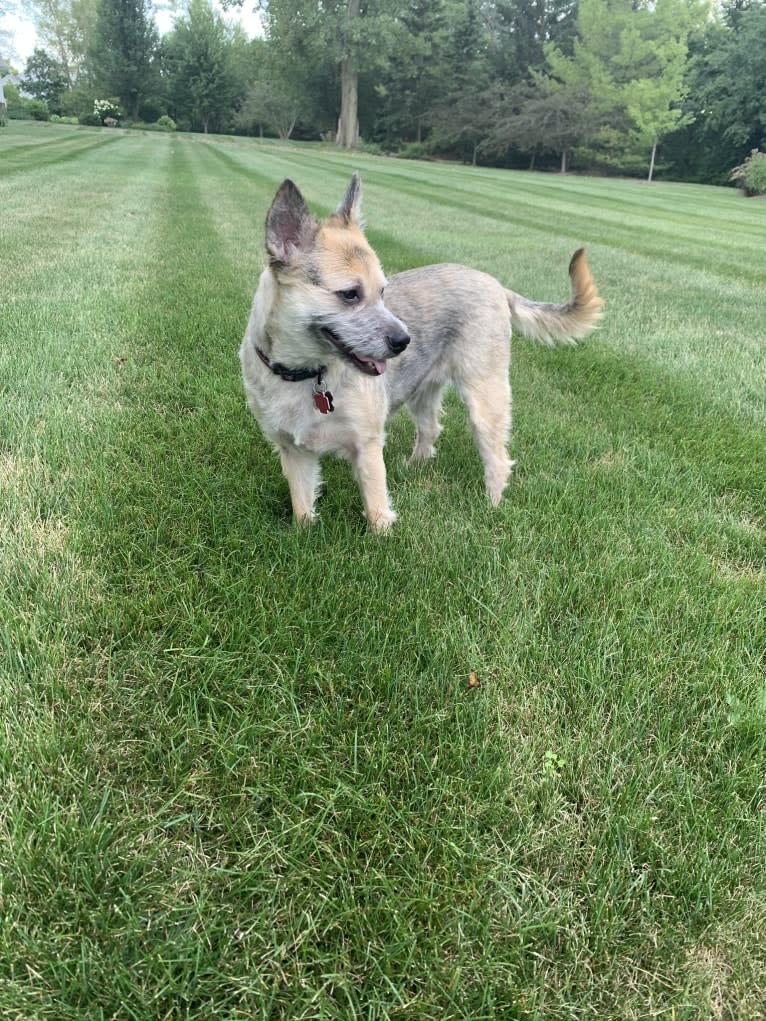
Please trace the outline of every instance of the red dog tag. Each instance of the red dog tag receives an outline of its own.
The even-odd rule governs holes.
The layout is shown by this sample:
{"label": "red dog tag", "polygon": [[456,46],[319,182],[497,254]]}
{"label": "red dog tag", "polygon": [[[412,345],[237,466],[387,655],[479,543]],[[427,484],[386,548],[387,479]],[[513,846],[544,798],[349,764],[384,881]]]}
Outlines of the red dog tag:
{"label": "red dog tag", "polygon": [[326,414],[334,411],[333,396],[329,390],[321,390],[315,389],[313,393],[313,399],[316,409],[322,414]]}

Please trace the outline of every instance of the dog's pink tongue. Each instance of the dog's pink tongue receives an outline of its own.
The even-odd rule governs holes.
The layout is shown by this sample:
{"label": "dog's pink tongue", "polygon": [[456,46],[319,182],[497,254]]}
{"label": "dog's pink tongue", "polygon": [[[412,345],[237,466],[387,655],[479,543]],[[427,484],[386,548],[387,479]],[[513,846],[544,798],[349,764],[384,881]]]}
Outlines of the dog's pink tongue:
{"label": "dog's pink tongue", "polygon": [[359,359],[366,363],[374,366],[378,374],[383,374],[386,369],[386,362],[383,360],[378,360],[371,358],[363,358]]}

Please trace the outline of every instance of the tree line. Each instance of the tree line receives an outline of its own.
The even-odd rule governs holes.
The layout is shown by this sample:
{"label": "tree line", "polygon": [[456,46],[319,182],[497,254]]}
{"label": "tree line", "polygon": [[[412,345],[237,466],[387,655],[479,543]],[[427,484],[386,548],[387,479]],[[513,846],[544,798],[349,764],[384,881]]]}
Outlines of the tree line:
{"label": "tree line", "polygon": [[209,0],[191,0],[177,5],[172,30],[160,36],[151,0],[21,0],[35,20],[41,44],[23,69],[23,88],[52,115],[94,119],[94,101],[110,99],[123,122],[154,123],[161,118],[185,130],[229,132],[332,141],[339,146],[504,166],[594,170],[718,183],[766,140],[766,3],[757,0],[539,0],[259,0],[264,37],[251,40]]}

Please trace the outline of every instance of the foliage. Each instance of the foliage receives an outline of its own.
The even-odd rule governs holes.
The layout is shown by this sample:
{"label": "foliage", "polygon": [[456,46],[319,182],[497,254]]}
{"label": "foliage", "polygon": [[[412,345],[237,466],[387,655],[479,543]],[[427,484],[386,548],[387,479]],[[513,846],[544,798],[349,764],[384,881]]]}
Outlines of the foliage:
{"label": "foliage", "polygon": [[161,115],[156,122],[157,126],[168,131],[176,131],[177,127],[176,123],[169,115]]}
{"label": "foliage", "polygon": [[176,20],[173,30],[163,42],[163,61],[166,73],[169,102],[176,120],[182,118],[190,121],[194,129],[211,130],[224,130],[229,127],[233,112],[244,91],[244,84],[238,68],[243,62],[235,46],[245,50],[248,44],[240,32],[235,35],[209,0],[190,0],[184,15]]}
{"label": "foliage", "polygon": [[27,61],[22,80],[24,91],[34,98],[45,101],[52,112],[61,113],[61,97],[68,89],[70,84],[67,70],[61,62],[42,49],[36,48]]}
{"label": "foliage", "polygon": [[13,83],[8,82],[3,85],[3,89],[6,105],[6,116],[10,119],[18,119],[24,117],[23,106],[23,101],[20,96],[18,89]]}
{"label": "foliage", "polygon": [[141,101],[159,86],[159,66],[157,62],[159,35],[151,13],[150,0],[99,0],[96,23],[89,55],[89,66],[94,81],[104,92],[118,96],[130,118],[137,118]]}
{"label": "foliage", "polygon": [[74,88],[82,74],[88,47],[94,36],[99,0],[21,0],[21,5],[34,22],[38,36],[46,52],[50,54],[65,75],[68,89]]}
{"label": "foliage", "polygon": [[93,108],[93,116],[97,118],[102,124],[108,119],[119,120],[122,116],[119,104],[115,98],[109,99],[98,99],[94,101]]}
{"label": "foliage", "polygon": [[731,171],[730,180],[737,182],[745,193],[750,196],[766,195],[766,153],[753,148],[750,154],[742,163]]}
{"label": "foliage", "polygon": [[26,114],[34,120],[43,121],[49,120],[49,111],[47,103],[43,100],[37,99],[23,99],[23,108]]}
{"label": "foliage", "polygon": [[275,133],[282,139],[290,139],[300,111],[297,99],[292,96],[289,90],[283,90],[278,82],[266,80],[256,80],[250,86],[235,119],[237,128],[247,133],[253,133],[257,129],[262,136],[265,130],[270,133]]}
{"label": "foliage", "polygon": [[407,142],[400,147],[396,154],[401,159],[426,160],[432,158],[432,150],[429,144],[421,142]]}
{"label": "foliage", "polygon": [[637,153],[651,151],[650,177],[657,140],[685,121],[680,106],[683,99],[688,35],[692,24],[692,16],[687,0],[662,0],[646,5],[637,5],[631,0],[581,0],[577,15],[577,32],[571,57],[552,44],[545,48],[548,70],[535,78],[538,82],[559,83],[569,97],[577,96],[581,111],[579,137],[573,137],[569,143],[591,158],[616,167],[632,161]]}
{"label": "foliage", "polygon": [[70,116],[54,114],[51,114],[50,119],[51,123],[74,124],[78,124],[80,120],[75,116]]}

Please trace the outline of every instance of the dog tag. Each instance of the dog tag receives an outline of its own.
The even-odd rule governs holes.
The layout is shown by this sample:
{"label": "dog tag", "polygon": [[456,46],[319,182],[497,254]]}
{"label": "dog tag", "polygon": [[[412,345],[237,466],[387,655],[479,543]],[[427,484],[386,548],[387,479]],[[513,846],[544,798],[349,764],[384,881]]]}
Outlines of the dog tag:
{"label": "dog tag", "polygon": [[319,389],[316,385],[313,391],[313,397],[314,405],[321,414],[326,414],[334,411],[333,398],[332,393],[326,389]]}

